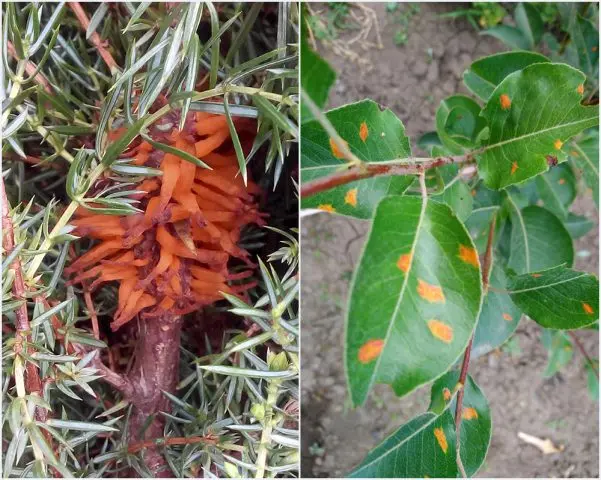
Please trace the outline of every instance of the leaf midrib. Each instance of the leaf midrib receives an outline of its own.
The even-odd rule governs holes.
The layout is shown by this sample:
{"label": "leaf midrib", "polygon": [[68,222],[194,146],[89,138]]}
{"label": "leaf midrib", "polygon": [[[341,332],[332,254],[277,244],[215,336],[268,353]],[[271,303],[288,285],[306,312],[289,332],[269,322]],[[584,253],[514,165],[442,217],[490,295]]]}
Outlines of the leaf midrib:
{"label": "leaf midrib", "polygon": [[530,258],[528,238],[528,232],[525,225],[522,214],[520,210],[513,200],[510,194],[507,194],[508,198],[510,202],[515,210],[519,218],[520,224],[522,228],[524,239],[525,252],[526,264],[526,270],[529,271],[530,269]]}
{"label": "leaf midrib", "polygon": [[529,291],[540,290],[558,285],[576,280],[580,278],[587,277],[589,274],[584,273],[580,275],[569,279],[568,279],[545,285],[529,288],[524,289],[520,290],[510,291],[510,295],[527,292]]}
{"label": "leaf midrib", "polygon": [[428,200],[428,196],[422,196],[422,204],[416,230],[415,238],[412,244],[410,252],[410,264],[404,277],[403,282],[395,308],[391,316],[390,321],[384,340],[383,353],[378,357],[370,378],[370,382],[365,391],[369,392],[373,386],[382,358],[387,346],[400,306],[404,298],[404,295],[413,266],[415,258],[415,252],[426,211]]}

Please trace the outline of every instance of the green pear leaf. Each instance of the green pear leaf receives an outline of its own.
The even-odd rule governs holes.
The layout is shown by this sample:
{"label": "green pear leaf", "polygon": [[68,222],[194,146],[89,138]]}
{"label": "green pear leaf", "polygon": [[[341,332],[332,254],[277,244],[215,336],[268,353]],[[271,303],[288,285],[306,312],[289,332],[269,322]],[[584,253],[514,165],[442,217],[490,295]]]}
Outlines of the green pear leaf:
{"label": "green pear leaf", "polygon": [[[490,408],[485,396],[472,377],[468,375],[464,388],[464,396],[462,406],[462,420],[460,430],[460,455],[466,474],[470,477],[474,476],[482,465],[486,457],[492,434],[492,425]],[[461,375],[457,369],[445,374],[433,384],[431,392],[431,401],[429,410],[435,412],[440,411],[441,407],[446,408],[455,416],[456,412],[456,395],[452,395]]]}
{"label": "green pear leaf", "polygon": [[581,106],[585,75],[574,68],[561,64],[537,63],[509,75],[496,88],[481,113],[488,123],[490,134],[484,141],[483,152],[478,155],[479,172],[488,187],[494,189],[503,189],[510,185],[521,183],[548,170],[550,164],[563,161],[567,157],[561,148],[569,139],[588,128],[599,125],[598,106]]}
{"label": "green pear leaf", "polygon": [[463,352],[474,329],[481,305],[482,289],[480,267],[477,253],[467,231],[448,206],[431,200],[413,196],[390,196],[381,201],[376,210],[370,233],[352,283],[346,323],[345,362],[348,383],[353,405],[362,405],[374,383],[390,384],[399,397],[442,375]]}
{"label": "green pear leaf", "polygon": [[[387,109],[382,111],[376,102],[366,100],[329,111],[326,115],[343,140],[347,142],[349,149],[360,159],[367,162],[382,162],[410,157],[411,151],[403,124],[393,112]],[[391,176],[365,179],[334,188],[302,199],[302,208],[319,208],[323,210],[365,219],[372,217],[375,208],[381,199],[390,194],[403,194],[414,180],[414,176]],[[334,173],[345,168],[347,163],[332,144],[326,132],[317,121],[313,121],[303,124],[301,143],[301,180],[303,184]]]}
{"label": "green pear leaf", "polygon": [[578,329],[592,324],[599,319],[599,280],[594,275],[573,270],[562,265],[549,269],[531,272],[511,278],[508,285],[511,298],[516,305],[533,320],[545,328],[561,330]]}

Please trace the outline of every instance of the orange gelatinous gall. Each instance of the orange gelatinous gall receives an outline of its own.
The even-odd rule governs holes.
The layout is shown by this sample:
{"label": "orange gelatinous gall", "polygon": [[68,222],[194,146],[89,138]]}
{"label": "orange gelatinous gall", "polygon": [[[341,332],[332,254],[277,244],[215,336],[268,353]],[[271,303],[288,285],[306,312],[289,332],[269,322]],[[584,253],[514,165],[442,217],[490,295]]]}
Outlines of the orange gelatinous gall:
{"label": "orange gelatinous gall", "polygon": [[436,319],[432,319],[427,322],[428,327],[433,336],[439,340],[447,344],[452,342],[453,336],[453,330],[451,326],[441,321]]}
{"label": "orange gelatinous gall", "polygon": [[592,307],[587,303],[582,303],[583,309],[584,310],[586,314],[590,315],[594,313],[594,311]]}
{"label": "orange gelatinous gall", "polygon": [[581,95],[585,94],[584,93],[584,86],[585,85],[581,84],[579,85],[578,85],[577,89],[577,93]]}
{"label": "orange gelatinous gall", "polygon": [[357,196],[358,190],[359,189],[355,188],[346,192],[345,199],[345,203],[355,207],[357,206]]}
{"label": "orange gelatinous gall", "polygon": [[511,322],[513,319],[513,318],[510,314],[506,313],[504,313],[503,312],[502,317],[505,321]]}
{"label": "orange gelatinous gall", "polygon": [[378,358],[382,351],[384,346],[384,340],[380,339],[373,339],[366,342],[359,350],[358,355],[358,359],[360,363],[366,364],[371,362]]}
{"label": "orange gelatinous gall", "polygon": [[366,122],[362,122],[360,126],[360,128],[359,135],[362,141],[365,142],[369,134],[368,128]]}
{"label": "orange gelatinous gall", "polygon": [[431,303],[445,303],[445,298],[441,287],[430,284],[420,279],[418,279],[417,293],[424,299]]}
{"label": "orange gelatinous gall", "polygon": [[399,269],[404,273],[407,273],[409,269],[411,264],[412,256],[411,254],[402,254],[399,258],[396,264]]}
{"label": "orange gelatinous gall", "polygon": [[512,164],[511,169],[511,175],[515,174],[515,173],[519,167],[517,163],[517,162],[514,161]]}
{"label": "orange gelatinous gall", "polygon": [[447,453],[448,449],[448,445],[447,441],[446,436],[443,429],[439,427],[435,428],[434,429],[434,435],[438,443],[438,444],[445,454]]}
{"label": "orange gelatinous gall", "polygon": [[[340,150],[338,146],[331,137],[329,140],[331,151],[334,157],[338,159],[343,159],[344,155]],[[348,146],[347,142],[344,142],[345,146]]]}
{"label": "orange gelatinous gall", "polygon": [[477,268],[479,267],[479,259],[477,251],[473,248],[462,245],[460,245],[459,252],[459,258],[463,261]]}
{"label": "orange gelatinous gall", "polygon": [[506,94],[502,94],[500,97],[500,104],[502,109],[504,110],[508,110],[511,106],[511,101],[510,97]]}
{"label": "orange gelatinous gall", "polygon": [[[108,281],[119,281],[117,309],[111,326],[114,331],[139,315],[149,318],[168,314],[179,315],[191,312],[223,298],[220,292],[241,295],[256,284],[252,281],[228,285],[230,281],[248,278],[255,267],[245,250],[235,245],[243,228],[252,223],[263,225],[264,221],[254,197],[261,191],[250,178],[246,187],[239,175],[237,158],[224,116],[198,112],[187,117],[181,133],[176,127],[169,134],[150,126],[150,133],[155,139],[201,158],[212,170],[199,167],[176,155],[156,150],[147,142],[133,143],[132,152],[135,163],[160,169],[162,176],[145,180],[131,189],[145,192],[132,195],[144,213],[128,216],[106,216],[81,208],[76,211],[75,233],[101,242],[73,262],[65,271],[77,275],[69,282],[73,284],[94,279],[91,290]],[[256,122],[247,119],[233,118],[244,152],[249,153],[256,133]],[[236,257],[246,265],[246,270],[233,275],[229,273],[228,262]],[[177,125],[177,119],[166,116],[162,121]],[[109,132],[109,138],[119,138],[123,131]]]}

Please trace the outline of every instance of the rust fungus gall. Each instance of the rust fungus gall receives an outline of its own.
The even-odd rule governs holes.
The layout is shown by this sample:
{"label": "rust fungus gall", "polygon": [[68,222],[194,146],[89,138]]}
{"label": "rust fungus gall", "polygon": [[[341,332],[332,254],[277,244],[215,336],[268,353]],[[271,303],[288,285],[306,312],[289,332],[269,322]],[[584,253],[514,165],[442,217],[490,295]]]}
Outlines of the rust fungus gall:
{"label": "rust fungus gall", "polygon": [[439,320],[433,319],[427,322],[428,327],[433,336],[439,340],[447,344],[452,342],[453,336],[453,330],[451,326]]}
{"label": "rust fungus gall", "polygon": [[[344,155],[341,151],[338,146],[332,138],[329,138],[329,143],[333,156],[338,159],[343,159]],[[345,141],[344,143],[346,147],[348,145]]]}
{"label": "rust fungus gall", "polygon": [[443,397],[445,401],[449,401],[450,400],[452,395],[449,389],[445,387],[444,389],[443,387]]}
{"label": "rust fungus gall", "polygon": [[366,122],[362,122],[360,126],[359,135],[362,141],[365,142],[368,137],[369,133],[369,131]]}
{"label": "rust fungus gall", "polygon": [[438,444],[444,453],[446,454],[448,450],[448,445],[447,441],[446,436],[443,429],[439,427],[435,428],[434,427],[434,432],[433,432]]}
{"label": "rust fungus gall", "polygon": [[584,86],[585,85],[581,84],[579,85],[578,85],[577,89],[577,93],[581,95],[585,94],[584,93]]}
{"label": "rust fungus gall", "polygon": [[332,213],[336,212],[335,208],[330,204],[319,204],[317,208],[323,211]]}
{"label": "rust fungus gall", "polygon": [[584,310],[586,314],[591,315],[595,312],[594,311],[592,307],[587,303],[582,303],[583,309]]}
{"label": "rust fungus gall", "polygon": [[358,359],[360,363],[365,364],[369,363],[373,361],[378,358],[381,353],[384,346],[384,340],[380,339],[373,339],[366,342],[359,350],[358,355]]}
{"label": "rust fungus gall", "polygon": [[407,273],[409,269],[411,264],[412,256],[411,254],[402,254],[399,258],[396,265],[403,273]]}
{"label": "rust fungus gall", "polygon": [[503,312],[502,317],[505,321],[511,322],[513,319],[513,317],[508,313],[504,313]]}
{"label": "rust fungus gall", "polygon": [[420,279],[418,279],[417,293],[424,299],[431,303],[445,303],[445,298],[441,287],[430,284]]}
{"label": "rust fungus gall", "polygon": [[359,189],[355,188],[346,192],[345,199],[345,203],[352,206],[352,207],[356,207],[357,205],[357,194],[358,190]]}
{"label": "rust fungus gall", "polygon": [[467,420],[477,419],[478,418],[478,414],[476,410],[474,408],[470,407],[465,407],[462,412],[462,419]]}
{"label": "rust fungus gall", "polygon": [[562,148],[563,144],[563,143],[560,139],[556,139],[554,143],[554,147],[556,150],[560,150]]}
{"label": "rust fungus gall", "polygon": [[459,250],[459,257],[462,261],[471,265],[477,268],[479,267],[479,258],[476,250],[475,249],[464,245],[460,245]]}
{"label": "rust fungus gall", "polygon": [[502,94],[500,97],[500,104],[502,109],[504,110],[508,110],[511,106],[511,102],[510,97],[506,94]]}
{"label": "rust fungus gall", "polygon": [[[191,312],[222,299],[220,291],[239,296],[257,283],[245,280],[252,276],[255,267],[247,251],[237,246],[241,231],[248,224],[265,224],[254,197],[261,191],[250,179],[246,187],[238,173],[237,157],[230,138],[225,116],[199,112],[189,115],[181,132],[175,129],[165,133],[155,126],[150,129],[150,135],[156,140],[200,158],[213,169],[201,168],[176,155],[156,150],[149,142],[137,140],[126,152],[133,164],[161,169],[162,176],[144,180],[134,189],[144,192],[131,195],[132,200],[138,200],[143,213],[127,216],[101,215],[81,207],[76,211],[75,234],[100,241],[97,245],[73,262],[65,271],[74,275],[69,284],[91,281],[91,291],[106,282],[119,281],[117,308],[111,326],[114,331],[140,314],[145,318],[159,317],[166,314],[179,315]],[[235,117],[235,124],[245,152],[251,149],[256,130],[256,122]],[[232,274],[227,266],[232,258],[239,259],[246,267]],[[109,132],[109,141],[114,141],[124,133],[124,129]]]}
{"label": "rust fungus gall", "polygon": [[517,162],[514,161],[512,164],[511,169],[511,175],[515,174],[515,173],[519,167]]}

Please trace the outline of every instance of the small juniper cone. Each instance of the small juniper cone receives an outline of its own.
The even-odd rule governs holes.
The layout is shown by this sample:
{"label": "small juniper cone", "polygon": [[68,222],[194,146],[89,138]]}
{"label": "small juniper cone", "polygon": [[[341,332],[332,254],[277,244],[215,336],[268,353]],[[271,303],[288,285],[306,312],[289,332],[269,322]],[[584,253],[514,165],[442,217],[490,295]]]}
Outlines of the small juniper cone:
{"label": "small juniper cone", "polygon": [[[179,113],[163,117],[162,122],[152,128],[150,135],[153,140],[168,144],[194,155],[212,168],[201,168],[180,157],[154,149],[150,143],[138,139],[126,153],[134,164],[158,168],[163,172],[162,176],[145,180],[134,188],[146,193],[134,195],[144,213],[128,216],[100,215],[79,207],[74,222],[77,235],[100,240],[99,244],[72,263],[66,272],[75,274],[72,284],[90,281],[92,290],[106,282],[116,281],[120,283],[118,306],[111,327],[116,330],[140,313],[146,317],[158,317],[167,314],[179,315],[188,313],[222,298],[221,292],[239,295],[256,285],[248,280],[256,266],[248,259],[248,252],[237,246],[242,228],[249,223],[265,224],[253,196],[259,194],[259,188],[249,179],[246,187],[238,173],[239,168],[225,116],[198,112],[188,114],[183,130],[178,131]],[[256,122],[248,119],[233,119],[245,153],[251,148],[256,131]],[[242,259],[244,267],[232,273],[227,269],[231,257]],[[117,129],[109,133],[109,142],[119,138],[124,129]]]}

